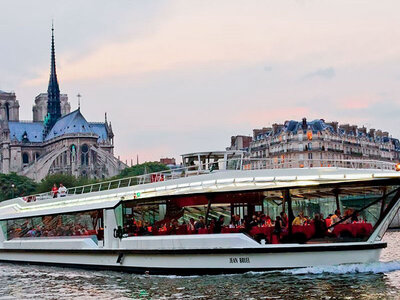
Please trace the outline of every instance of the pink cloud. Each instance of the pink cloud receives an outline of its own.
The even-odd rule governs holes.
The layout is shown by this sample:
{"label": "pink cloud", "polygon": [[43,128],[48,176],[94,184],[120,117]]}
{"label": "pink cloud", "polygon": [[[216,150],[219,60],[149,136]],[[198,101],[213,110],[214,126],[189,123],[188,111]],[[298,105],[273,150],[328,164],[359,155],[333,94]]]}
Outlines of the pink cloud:
{"label": "pink cloud", "polygon": [[377,98],[371,95],[360,95],[358,96],[354,96],[346,98],[338,99],[337,102],[339,104],[339,108],[349,109],[352,110],[365,109],[372,105],[380,100],[376,99]]}

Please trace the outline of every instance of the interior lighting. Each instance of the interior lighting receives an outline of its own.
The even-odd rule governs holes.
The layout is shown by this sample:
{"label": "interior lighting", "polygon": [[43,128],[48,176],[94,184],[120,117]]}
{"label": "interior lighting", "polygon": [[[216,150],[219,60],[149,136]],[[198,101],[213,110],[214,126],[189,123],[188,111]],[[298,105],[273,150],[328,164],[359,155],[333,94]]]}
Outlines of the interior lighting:
{"label": "interior lighting", "polygon": [[395,170],[398,171],[400,171],[400,163],[397,163],[395,166]]}

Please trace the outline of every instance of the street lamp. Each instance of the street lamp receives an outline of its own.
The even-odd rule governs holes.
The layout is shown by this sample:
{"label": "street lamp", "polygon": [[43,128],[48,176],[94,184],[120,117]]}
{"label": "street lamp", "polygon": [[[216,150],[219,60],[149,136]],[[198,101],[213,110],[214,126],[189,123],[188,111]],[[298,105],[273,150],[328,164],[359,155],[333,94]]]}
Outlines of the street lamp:
{"label": "street lamp", "polygon": [[12,198],[14,198],[15,190],[15,184],[11,184],[12,192]]}

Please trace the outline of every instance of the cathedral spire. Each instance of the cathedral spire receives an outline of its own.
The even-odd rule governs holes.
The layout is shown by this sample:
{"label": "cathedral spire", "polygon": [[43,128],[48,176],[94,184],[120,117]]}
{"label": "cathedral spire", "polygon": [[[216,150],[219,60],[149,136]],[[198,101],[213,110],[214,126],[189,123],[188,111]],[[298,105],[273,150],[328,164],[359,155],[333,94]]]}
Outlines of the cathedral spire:
{"label": "cathedral spire", "polygon": [[54,31],[54,27],[52,23],[52,27],[51,56],[51,65],[50,76],[47,94],[48,94],[47,111],[47,115],[45,119],[45,128],[47,134],[55,123],[61,116],[61,110],[60,93],[59,86],[57,78],[56,69],[55,52]]}

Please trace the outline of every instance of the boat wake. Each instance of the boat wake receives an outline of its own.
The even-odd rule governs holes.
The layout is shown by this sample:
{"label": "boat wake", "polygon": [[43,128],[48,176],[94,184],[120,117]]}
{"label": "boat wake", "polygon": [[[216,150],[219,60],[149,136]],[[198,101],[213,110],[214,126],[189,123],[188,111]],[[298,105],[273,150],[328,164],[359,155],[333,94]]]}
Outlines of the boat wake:
{"label": "boat wake", "polygon": [[339,274],[366,273],[376,273],[374,274],[382,273],[386,273],[400,270],[400,261],[390,261],[388,262],[378,262],[367,264],[350,264],[331,266],[326,266],[310,267],[295,269],[286,270],[282,271],[283,273],[296,275],[315,274],[322,274],[326,273]]}

